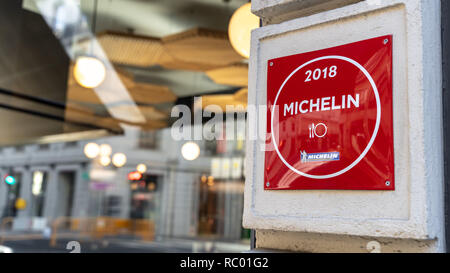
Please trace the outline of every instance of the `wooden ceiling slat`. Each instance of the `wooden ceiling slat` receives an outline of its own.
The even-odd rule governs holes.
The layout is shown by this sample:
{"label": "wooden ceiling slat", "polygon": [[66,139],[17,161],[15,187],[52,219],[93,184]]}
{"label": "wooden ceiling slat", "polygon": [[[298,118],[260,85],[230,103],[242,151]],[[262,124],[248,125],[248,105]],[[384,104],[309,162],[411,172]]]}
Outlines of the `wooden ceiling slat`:
{"label": "wooden ceiling slat", "polygon": [[248,102],[248,88],[243,88],[239,90],[233,95],[235,101],[246,103]]}
{"label": "wooden ceiling slat", "polygon": [[97,35],[97,39],[111,62],[119,64],[141,67],[147,67],[155,65],[160,65],[168,69],[200,71],[205,71],[232,64],[241,61],[242,57],[234,51],[230,43],[226,32],[199,28],[195,28],[190,30],[176,34],[163,37],[162,39],[151,37],[108,31]]}
{"label": "wooden ceiling slat", "polygon": [[195,28],[181,33],[163,37],[163,46],[168,53],[176,59],[189,63],[194,63],[202,65],[215,66],[217,67],[224,66],[241,61],[242,57],[233,49],[228,39],[227,32],[199,28]]}
{"label": "wooden ceiling slat", "polygon": [[230,85],[235,86],[248,86],[248,65],[244,63],[237,63],[224,67],[222,67],[206,71],[206,73],[212,80],[218,84]]}
{"label": "wooden ceiling slat", "polygon": [[97,39],[111,62],[118,64],[131,65],[131,66],[146,67],[158,64],[158,63],[164,51],[161,40],[157,38],[134,35],[115,32],[109,32],[111,31],[97,35]]}
{"label": "wooden ceiling slat", "polygon": [[221,111],[226,112],[227,108],[227,106],[235,106],[234,110],[239,110],[239,106],[243,110],[245,110],[247,106],[247,102],[236,101],[233,94],[227,94],[223,95],[206,95],[202,96],[202,106],[204,110],[207,106],[216,105],[214,106],[218,106],[223,110]]}
{"label": "wooden ceiling slat", "polygon": [[95,115],[93,111],[87,107],[82,106],[78,104],[69,102],[66,109],[65,114],[65,119],[70,122],[75,122],[79,123],[92,125],[101,128],[109,129],[115,131],[121,131],[120,123],[112,117],[106,117]]}
{"label": "wooden ceiling slat", "polygon": [[[177,97],[169,88],[165,86],[146,83],[135,82],[131,74],[123,70],[117,69],[114,71],[107,71],[107,78],[109,73],[117,73],[122,83],[132,98],[134,103],[148,104],[171,103],[176,101]],[[67,96],[68,101],[80,102],[94,104],[102,104],[102,102],[93,89],[84,88],[76,82],[73,76],[73,65],[69,71],[68,91]],[[118,101],[115,103],[131,103],[128,101]],[[105,93],[105,90],[101,91]]]}
{"label": "wooden ceiling slat", "polygon": [[165,50],[158,61],[158,64],[167,69],[179,70],[196,71],[205,71],[216,68],[218,66],[205,63],[187,62],[176,58],[171,55],[166,51]]}

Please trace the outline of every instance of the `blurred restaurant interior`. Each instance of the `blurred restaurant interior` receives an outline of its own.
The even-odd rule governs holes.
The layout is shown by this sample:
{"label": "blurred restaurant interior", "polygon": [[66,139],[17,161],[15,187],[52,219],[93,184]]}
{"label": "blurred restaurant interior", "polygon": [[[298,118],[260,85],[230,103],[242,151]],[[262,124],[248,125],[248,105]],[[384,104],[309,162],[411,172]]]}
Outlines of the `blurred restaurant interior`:
{"label": "blurred restaurant interior", "polygon": [[[250,249],[250,231],[242,227],[243,194],[245,173],[245,148],[249,39],[249,30],[260,25],[257,17],[250,14],[248,0],[12,0],[0,2],[0,125],[3,129],[0,133],[0,245],[14,244],[23,240],[45,242],[49,249],[62,248],[61,242],[68,238],[142,243],[150,248],[157,243],[168,248],[155,251],[219,252],[242,251]],[[185,106],[193,112],[208,112],[208,106],[218,106],[223,112],[224,123],[217,123],[215,129],[232,138],[177,140],[172,137],[171,127],[178,118],[170,114],[178,106]],[[190,125],[193,129],[212,120],[204,117],[200,123]],[[242,111],[226,112],[230,105]]]}

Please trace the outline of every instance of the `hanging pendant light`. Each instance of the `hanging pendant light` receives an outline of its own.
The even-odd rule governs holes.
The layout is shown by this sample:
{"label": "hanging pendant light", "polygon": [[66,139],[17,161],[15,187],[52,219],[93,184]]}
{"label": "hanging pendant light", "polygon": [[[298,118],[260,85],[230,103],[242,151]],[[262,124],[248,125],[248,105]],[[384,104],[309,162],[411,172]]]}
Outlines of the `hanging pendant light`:
{"label": "hanging pendant light", "polygon": [[111,162],[111,160],[109,156],[101,156],[99,160],[100,164],[105,167],[109,165]]}
{"label": "hanging pendant light", "polygon": [[88,88],[95,88],[102,84],[106,77],[106,68],[104,63],[98,58],[94,56],[93,52],[95,35],[96,35],[96,22],[97,12],[98,0],[94,0],[94,8],[92,24],[92,35],[93,35],[89,51],[92,55],[81,55],[76,58],[73,72],[76,82],[83,87]]}
{"label": "hanging pendant light", "polygon": [[229,39],[231,44],[236,51],[242,56],[249,59],[250,51],[250,38],[252,30],[259,27],[259,18],[255,15],[251,13],[251,3],[247,3],[242,6],[235,11],[230,20],[228,30]]}
{"label": "hanging pendant light", "polygon": [[115,167],[119,168],[125,165],[127,160],[127,158],[125,154],[121,153],[115,153],[112,158],[112,162]]}
{"label": "hanging pendant light", "polygon": [[136,170],[140,173],[145,173],[147,170],[147,166],[145,164],[141,163],[142,164],[138,164],[136,168]]}
{"label": "hanging pendant light", "polygon": [[100,151],[99,145],[95,143],[92,142],[87,144],[84,147],[84,152],[85,156],[91,159],[97,157]]}
{"label": "hanging pendant light", "polygon": [[86,88],[95,88],[102,84],[105,79],[106,75],[106,70],[105,66],[103,62],[97,58],[88,56],[81,56],[76,59],[76,62],[74,68],[74,76],[77,83]]}
{"label": "hanging pendant light", "polygon": [[197,143],[190,141],[191,142],[187,142],[182,146],[181,151],[183,158],[190,161],[197,159],[200,154],[200,149]]}

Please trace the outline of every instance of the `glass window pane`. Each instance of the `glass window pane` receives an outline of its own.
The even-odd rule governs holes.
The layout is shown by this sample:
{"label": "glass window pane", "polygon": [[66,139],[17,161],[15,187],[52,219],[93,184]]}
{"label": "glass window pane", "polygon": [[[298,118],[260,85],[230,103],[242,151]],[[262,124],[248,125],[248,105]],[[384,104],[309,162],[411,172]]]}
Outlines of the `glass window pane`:
{"label": "glass window pane", "polygon": [[[53,252],[67,252],[62,235],[76,241],[82,239],[98,248],[82,248],[90,252],[131,252],[129,242],[139,243],[142,252],[241,252],[249,249],[249,231],[242,228],[248,61],[233,48],[228,37],[228,24],[233,12],[248,1],[244,0],[159,0],[151,1],[129,0],[18,0],[0,2],[0,126],[5,129],[0,130],[0,220],[7,224],[6,236],[32,232],[39,235],[27,245],[32,251]],[[27,251],[27,247],[12,238],[5,243],[15,251]],[[41,250],[37,245],[49,245]]]}

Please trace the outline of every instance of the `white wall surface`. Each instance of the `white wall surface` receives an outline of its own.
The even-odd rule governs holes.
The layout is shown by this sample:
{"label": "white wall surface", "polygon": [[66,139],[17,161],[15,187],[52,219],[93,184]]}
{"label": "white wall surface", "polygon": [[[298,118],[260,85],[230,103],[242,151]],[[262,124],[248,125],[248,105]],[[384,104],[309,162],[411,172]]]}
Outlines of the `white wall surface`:
{"label": "white wall surface", "polygon": [[254,0],[252,3],[252,12],[257,15],[262,19],[264,24],[272,24],[316,13],[341,7],[349,4],[358,2],[364,0]]}
{"label": "white wall surface", "polygon": [[[421,0],[388,1],[380,0],[377,5],[367,1],[257,29],[252,34],[252,42],[249,75],[249,104],[266,105],[266,90],[267,60],[273,58],[331,47],[393,33],[393,69],[394,143],[396,191],[264,191],[263,184],[264,153],[256,140],[247,145],[247,176],[245,192],[244,227],[259,229],[259,246],[275,247],[270,244],[263,245],[265,237],[269,241],[267,230],[377,237],[428,240],[433,247],[425,251],[444,251],[443,233],[444,223],[443,201],[442,120],[441,93],[440,0]],[[249,130],[258,130],[256,122],[249,119]],[[253,1],[256,10],[269,1]],[[288,236],[294,242],[302,241],[299,234]],[[265,114],[258,124],[265,128]],[[280,243],[277,248],[285,248]]]}

